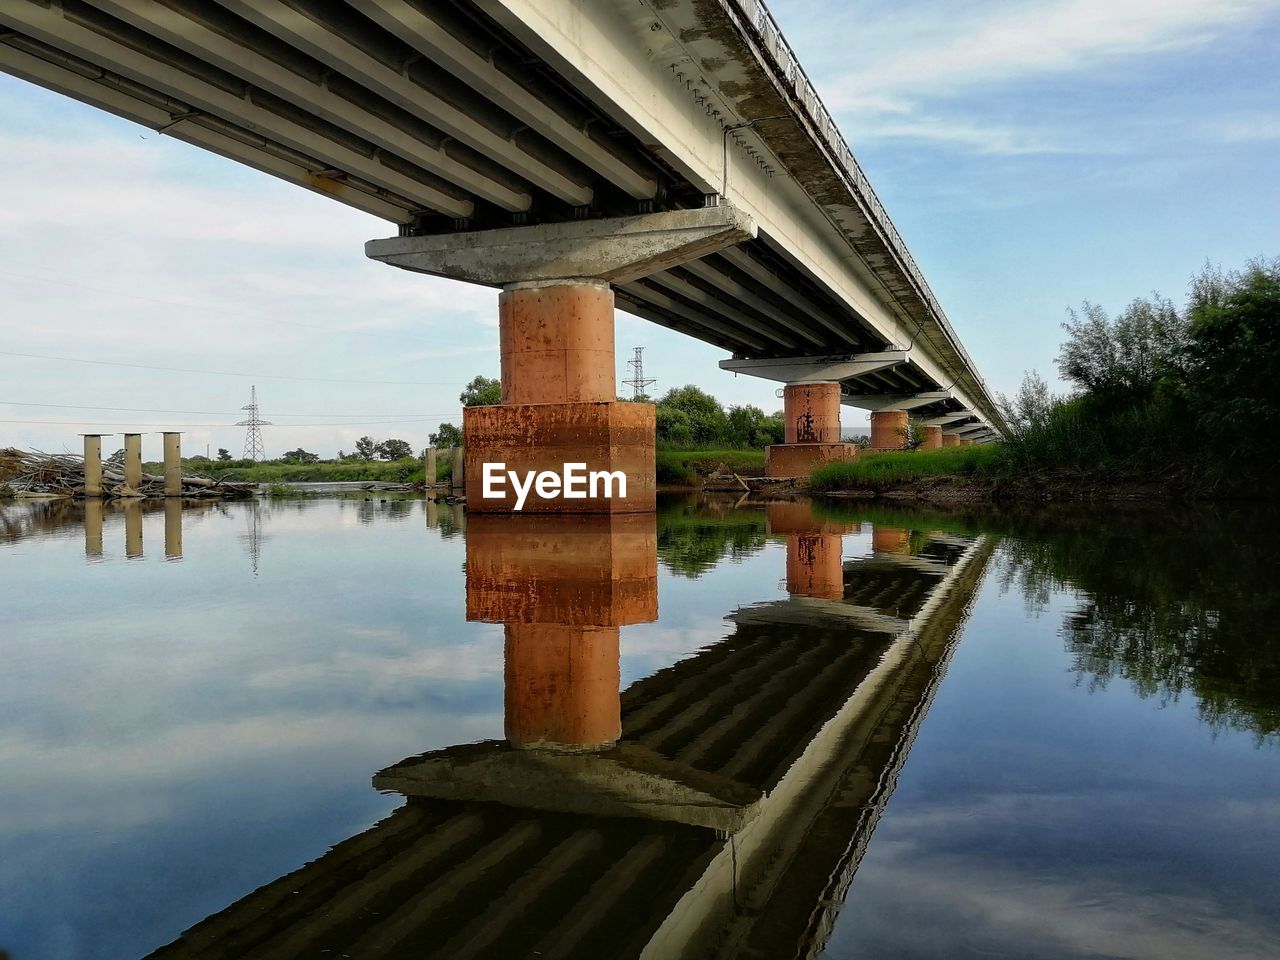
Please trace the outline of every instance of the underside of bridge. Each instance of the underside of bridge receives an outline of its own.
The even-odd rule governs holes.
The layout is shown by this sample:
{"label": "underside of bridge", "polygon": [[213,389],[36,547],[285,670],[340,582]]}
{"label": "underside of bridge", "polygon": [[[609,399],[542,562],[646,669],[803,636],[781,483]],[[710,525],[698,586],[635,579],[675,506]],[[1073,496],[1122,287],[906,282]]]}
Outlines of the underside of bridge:
{"label": "underside of bridge", "polygon": [[[398,237],[369,243],[367,254],[397,266],[502,287],[503,379],[524,380],[503,399],[509,406],[595,404],[552,413],[507,412],[467,427],[477,448],[586,432],[594,445],[629,446],[647,424],[613,410],[612,305],[731,352],[722,368],[790,384],[835,383],[842,403],[886,415],[904,412],[974,440],[990,439],[1003,427],[998,409],[903,242],[766,9],[758,0],[597,0],[588,6],[568,0],[12,0],[0,5],[0,69],[398,223]],[[505,346],[535,330],[560,357],[585,323],[610,342],[598,349],[591,387],[531,391],[520,353]],[[577,240],[571,272],[535,271],[537,284],[565,286],[551,307],[526,269],[499,271],[513,233],[524,239],[527,254],[553,256],[556,242]],[[650,232],[648,253],[624,270],[608,270],[606,250],[641,217],[674,217],[676,233]],[[700,246],[684,243],[683,224],[725,204],[743,231]],[[584,306],[604,284],[592,322],[562,305]],[[618,469],[644,470],[644,457]]]}

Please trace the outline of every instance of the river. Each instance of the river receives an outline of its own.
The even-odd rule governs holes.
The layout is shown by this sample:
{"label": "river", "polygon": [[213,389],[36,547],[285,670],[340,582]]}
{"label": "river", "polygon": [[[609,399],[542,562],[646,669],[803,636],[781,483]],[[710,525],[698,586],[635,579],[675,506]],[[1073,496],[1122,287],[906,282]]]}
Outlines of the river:
{"label": "river", "polygon": [[205,505],[0,504],[0,954],[16,960],[164,957],[1019,958],[1273,958],[1280,955],[1280,606],[1275,513],[1219,508],[935,512],[683,496],[663,498],[658,516],[559,520],[481,517],[409,496],[379,494]]}

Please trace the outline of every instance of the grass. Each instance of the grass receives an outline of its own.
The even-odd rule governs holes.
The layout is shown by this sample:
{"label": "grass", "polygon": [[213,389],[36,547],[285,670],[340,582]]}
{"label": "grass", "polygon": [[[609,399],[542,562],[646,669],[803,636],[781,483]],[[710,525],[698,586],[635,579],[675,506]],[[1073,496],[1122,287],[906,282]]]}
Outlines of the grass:
{"label": "grass", "polygon": [[815,471],[809,487],[816,492],[855,489],[867,489],[905,484],[933,478],[954,477],[982,479],[993,478],[1004,473],[1006,452],[1000,443],[903,452],[863,452],[854,460],[830,464]]}
{"label": "grass", "polygon": [[[306,464],[267,461],[258,463],[234,462],[227,464],[207,460],[184,461],[184,470],[216,478],[221,477],[236,481],[267,484],[282,484],[312,482],[350,482],[421,483],[424,477],[424,466],[421,458],[411,457],[393,461],[328,461]],[[448,478],[451,465],[443,461],[437,470],[443,480]],[[162,464],[144,464],[145,471],[157,473],[162,472]]]}
{"label": "grass", "polygon": [[699,477],[709,475],[723,464],[725,470],[747,476],[763,475],[764,469],[764,450],[760,449],[707,450],[703,449],[681,450],[659,448],[656,453],[656,470],[657,482],[664,485],[683,486],[692,485]]}

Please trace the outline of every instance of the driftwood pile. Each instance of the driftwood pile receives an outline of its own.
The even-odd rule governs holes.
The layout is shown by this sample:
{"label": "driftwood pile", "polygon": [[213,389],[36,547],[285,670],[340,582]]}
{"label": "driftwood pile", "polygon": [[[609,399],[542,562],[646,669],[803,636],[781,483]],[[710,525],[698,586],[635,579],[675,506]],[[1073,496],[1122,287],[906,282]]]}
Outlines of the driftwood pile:
{"label": "driftwood pile", "polygon": [[[62,496],[67,497],[84,496],[85,478],[83,457],[72,454],[54,454],[10,448],[0,450],[0,487],[8,487],[15,495]],[[191,498],[241,499],[253,496],[255,485],[197,476],[183,476],[181,496]],[[103,497],[110,498],[129,496],[158,497],[165,495],[164,476],[144,473],[140,490],[131,491],[126,487],[123,466],[107,461],[103,465]]]}

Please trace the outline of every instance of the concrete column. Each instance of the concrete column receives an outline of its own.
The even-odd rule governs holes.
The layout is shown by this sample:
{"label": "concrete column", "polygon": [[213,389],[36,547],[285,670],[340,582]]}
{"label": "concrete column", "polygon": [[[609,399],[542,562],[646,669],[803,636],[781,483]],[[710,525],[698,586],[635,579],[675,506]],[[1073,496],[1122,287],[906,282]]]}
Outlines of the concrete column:
{"label": "concrete column", "polygon": [[180,560],[183,554],[182,535],[183,505],[180,500],[170,498],[165,501],[164,508],[164,521],[165,555],[167,560]]}
{"label": "concrete column", "polygon": [[141,440],[141,434],[127,432],[124,436],[124,484],[129,490],[131,495],[141,495],[142,479]]}
{"label": "concrete column", "polygon": [[901,555],[910,555],[910,532],[904,528],[875,526],[872,533],[872,546],[875,553],[889,553]]}
{"label": "concrete column", "polygon": [[840,387],[838,383],[817,383],[787,384],[784,389],[784,401],[785,439],[787,444],[806,443],[838,443],[840,439]]}
{"label": "concrete column", "polygon": [[608,284],[592,282],[514,285],[506,289],[499,297],[502,404],[532,404],[582,402],[607,402],[615,400],[614,297]]}
{"label": "concrete column", "polygon": [[124,513],[126,548],[126,558],[135,559],[143,557],[143,544],[142,513],[141,504],[134,500],[128,500],[123,503],[122,508]]}
{"label": "concrete column", "polygon": [[870,449],[874,451],[890,451],[903,449],[906,443],[909,420],[907,412],[902,410],[885,410],[871,413],[871,440]]}
{"label": "concrete column", "polygon": [[471,528],[466,539],[466,600],[468,621],[500,622],[505,625],[505,728],[507,738],[515,747],[565,751],[587,751],[608,748],[620,734],[619,628],[626,624],[651,621],[657,618],[657,537],[655,516],[630,514],[560,517],[543,514],[500,516],[478,512],[469,518]]}
{"label": "concrete column", "polygon": [[100,497],[94,497],[86,500],[84,506],[85,552],[86,558],[97,559],[103,557],[103,503]]}
{"label": "concrete column", "polygon": [[966,446],[973,445],[974,441],[972,439],[965,437],[961,437],[959,446]]}
{"label": "concrete column", "polygon": [[455,490],[465,488],[465,448],[461,447],[454,447],[452,450],[452,461],[450,486]]}
{"label": "concrete column", "polygon": [[500,496],[484,497],[484,463],[501,463],[522,478],[530,472],[563,473],[565,463],[584,463],[586,472],[622,473],[626,479],[626,496],[621,496],[621,484],[614,484],[609,497],[601,484],[596,495],[573,499],[531,491],[521,510],[525,513],[644,513],[655,509],[655,408],[650,404],[617,402],[615,390],[613,292],[605,282],[577,280],[509,284],[499,298],[502,399],[500,405],[465,408],[464,419],[467,504],[469,512],[513,513],[516,496],[509,480],[489,489]]}
{"label": "concrete column", "polygon": [[509,623],[505,626],[504,709],[504,733],[513,746],[525,748],[596,750],[607,748],[617,741],[621,733],[620,704],[619,629],[615,627],[571,626],[561,624]]}
{"label": "concrete column", "polygon": [[942,436],[942,443],[944,447],[950,447],[959,446],[961,438],[955,434],[944,433]]}
{"label": "concrete column", "polygon": [[182,493],[182,470],[180,440],[181,433],[176,432],[163,432],[164,482],[165,497],[180,497]]}
{"label": "concrete column", "polygon": [[841,387],[837,382],[805,382],[785,385],[783,393],[784,402],[785,444],[766,446],[766,475],[773,477],[809,477],[815,468],[829,462],[850,459],[857,455],[856,445],[841,443],[840,426]]}
{"label": "concrete column", "polygon": [[429,447],[425,450],[424,457],[424,481],[427,488],[435,486],[437,473],[437,450],[433,447]]}
{"label": "concrete column", "polygon": [[943,445],[943,434],[941,426],[926,426],[924,429],[925,439],[921,449],[940,449]]}
{"label": "concrete column", "polygon": [[85,489],[85,498],[100,498],[102,494],[103,471],[101,453],[101,435],[95,435],[85,434],[83,438]]}

